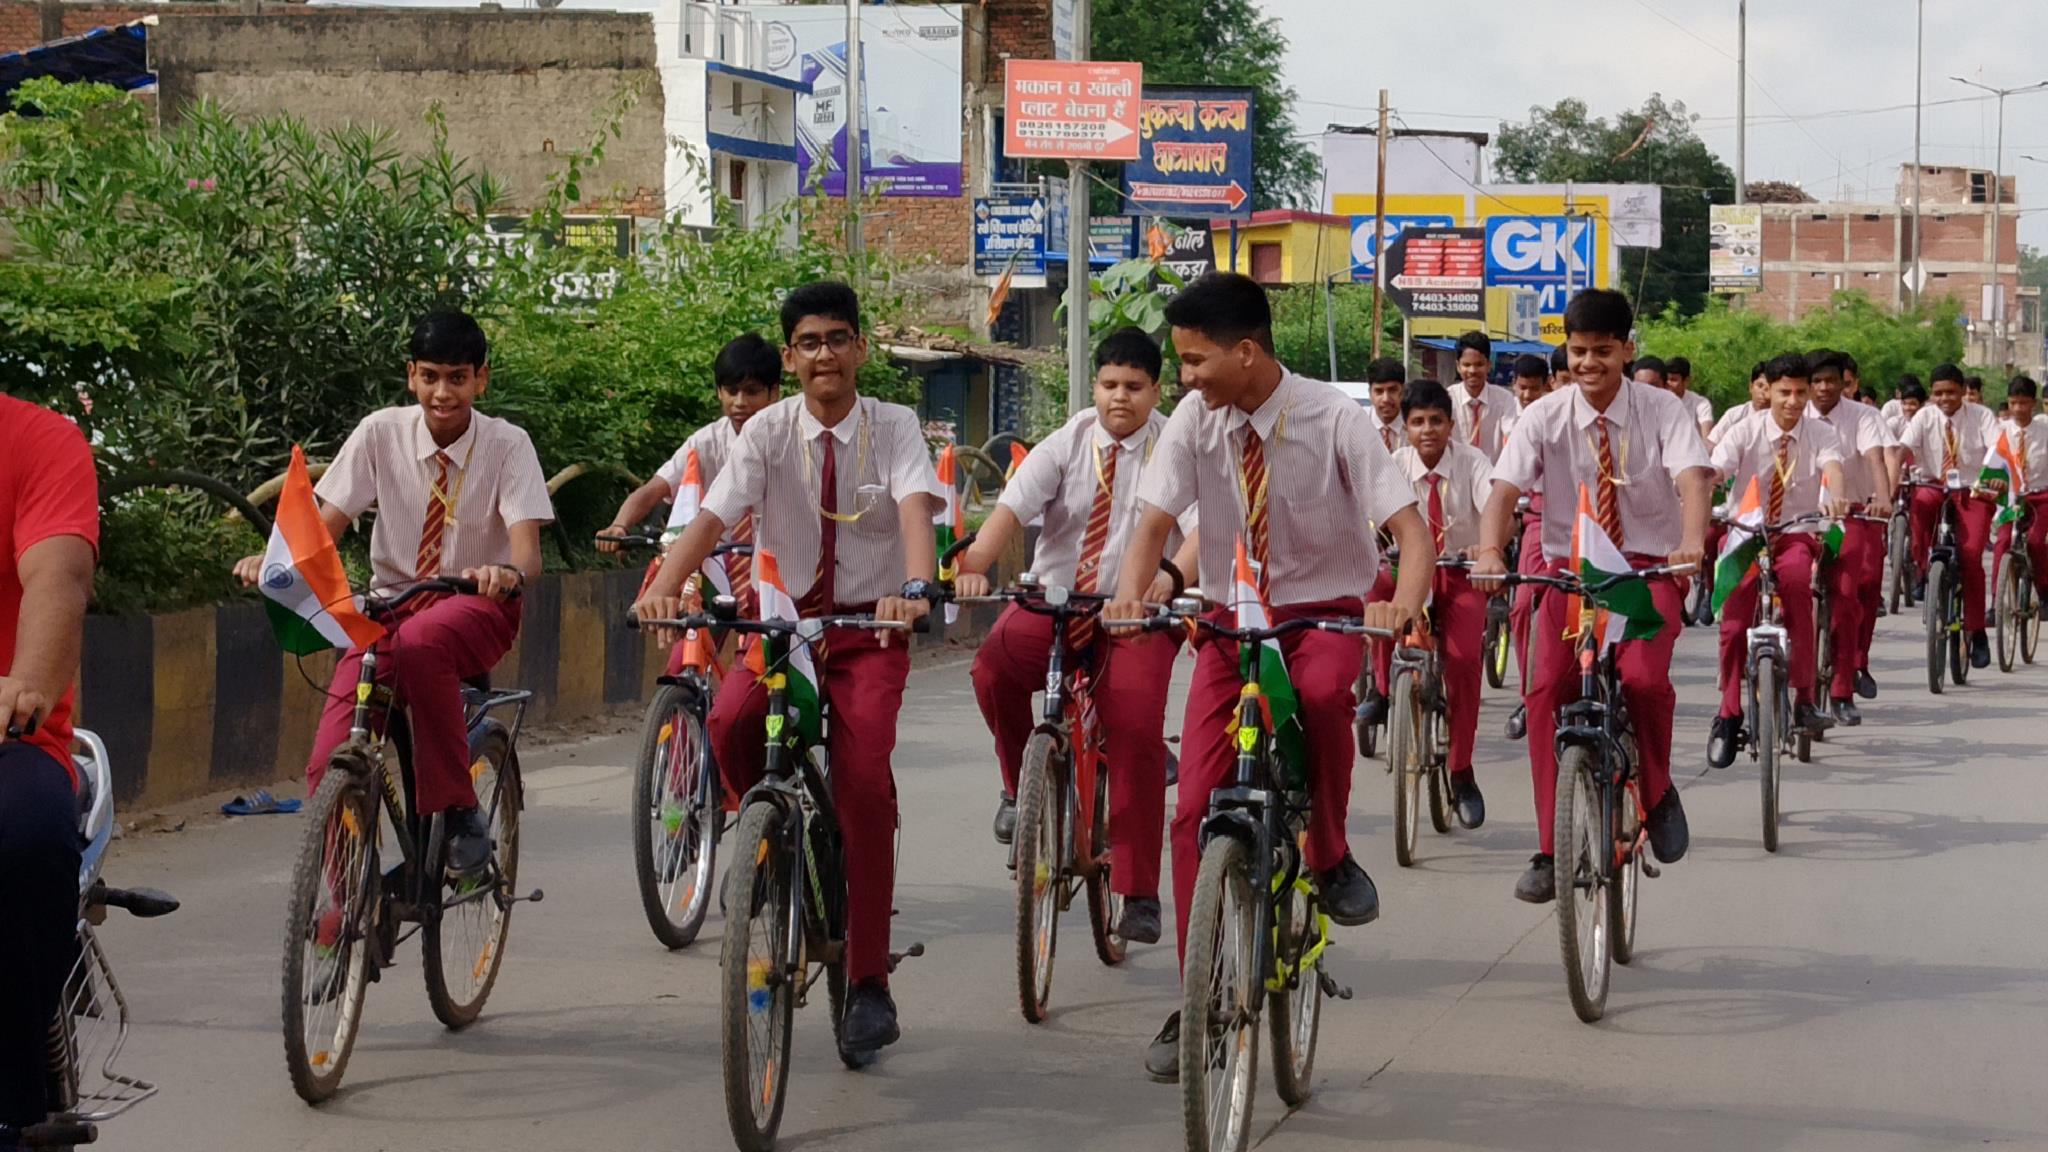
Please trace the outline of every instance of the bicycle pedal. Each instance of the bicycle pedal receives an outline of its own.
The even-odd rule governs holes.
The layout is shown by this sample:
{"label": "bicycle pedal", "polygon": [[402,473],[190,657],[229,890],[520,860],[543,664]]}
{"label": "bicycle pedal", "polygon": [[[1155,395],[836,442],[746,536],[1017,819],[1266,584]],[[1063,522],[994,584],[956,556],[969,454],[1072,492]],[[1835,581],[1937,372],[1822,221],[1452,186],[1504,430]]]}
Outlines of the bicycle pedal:
{"label": "bicycle pedal", "polygon": [[526,902],[538,903],[544,901],[544,893],[542,889],[536,888],[526,895],[512,897],[505,901],[509,904],[513,903]]}
{"label": "bicycle pedal", "polygon": [[901,952],[891,952],[889,959],[889,969],[893,973],[903,960],[922,957],[925,953],[925,945],[921,942],[915,942]]}
{"label": "bicycle pedal", "polygon": [[1654,862],[1649,859],[1645,858],[1641,860],[1641,865],[1644,875],[1649,878],[1657,878],[1661,876],[1661,870]]}
{"label": "bicycle pedal", "polygon": [[1347,1001],[1353,999],[1353,989],[1345,985],[1339,985],[1328,972],[1318,972],[1319,989],[1324,996],[1335,999]]}

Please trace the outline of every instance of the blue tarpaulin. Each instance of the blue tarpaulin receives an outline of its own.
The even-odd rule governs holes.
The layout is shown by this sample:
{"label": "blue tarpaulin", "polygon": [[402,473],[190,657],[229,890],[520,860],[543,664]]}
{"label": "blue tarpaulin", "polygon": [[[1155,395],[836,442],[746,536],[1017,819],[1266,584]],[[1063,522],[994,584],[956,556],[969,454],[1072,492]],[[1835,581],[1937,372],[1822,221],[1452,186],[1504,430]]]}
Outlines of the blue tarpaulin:
{"label": "blue tarpaulin", "polygon": [[[1553,346],[1537,342],[1494,339],[1490,342],[1495,356],[1530,354],[1547,357],[1553,352]],[[1427,337],[1413,340],[1417,345],[1448,351],[1456,348],[1456,340],[1451,338]]]}
{"label": "blue tarpaulin", "polygon": [[66,82],[97,82],[132,91],[155,83],[155,76],[148,71],[146,57],[146,24],[139,22],[94,29],[81,35],[56,40],[21,51],[0,55],[0,109],[11,108],[15,90],[28,79],[47,76]]}

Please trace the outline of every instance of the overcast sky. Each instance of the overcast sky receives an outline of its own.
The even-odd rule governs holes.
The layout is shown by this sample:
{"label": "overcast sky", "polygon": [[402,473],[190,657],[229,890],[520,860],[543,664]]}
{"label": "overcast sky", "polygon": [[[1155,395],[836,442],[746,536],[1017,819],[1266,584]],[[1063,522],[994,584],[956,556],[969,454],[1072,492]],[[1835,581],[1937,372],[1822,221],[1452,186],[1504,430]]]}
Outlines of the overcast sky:
{"label": "overcast sky", "polygon": [[[1694,130],[1734,167],[1737,0],[1263,0],[1290,40],[1286,76],[1298,92],[1297,119],[1304,131],[1372,122],[1381,85],[1408,126],[1489,131],[1567,96],[1583,99],[1595,115],[1609,116],[1659,91],[1701,117]],[[1796,181],[1817,198],[1891,199],[1899,166],[1913,156],[1915,0],[1749,0],[1748,179]],[[2048,0],[1927,0],[1922,154],[1927,163],[1993,168],[1997,101],[1948,78],[1954,75],[2010,88],[2048,79]],[[2048,245],[2048,166],[2019,159],[2027,153],[2048,161],[2048,89],[2006,100],[2006,170],[2017,178],[2022,243]]]}

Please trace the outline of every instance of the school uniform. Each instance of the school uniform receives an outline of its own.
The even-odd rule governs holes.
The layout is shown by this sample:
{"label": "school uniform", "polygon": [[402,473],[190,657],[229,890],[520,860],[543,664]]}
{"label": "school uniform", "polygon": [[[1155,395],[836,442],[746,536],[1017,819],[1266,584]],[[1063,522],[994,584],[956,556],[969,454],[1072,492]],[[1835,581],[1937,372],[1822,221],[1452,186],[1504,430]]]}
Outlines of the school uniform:
{"label": "school uniform", "polygon": [[[1935,484],[1945,484],[1948,473],[1955,472],[1965,486],[1973,485],[1997,436],[1997,418],[1988,408],[1965,401],[1952,419],[1931,403],[1923,407],[1907,426],[1900,445],[1913,453],[1918,467]],[[1995,507],[1991,500],[1965,491],[1953,494],[1959,499],[1958,560],[1964,595],[1966,629],[1973,632],[1985,629],[1985,587],[1983,567]],[[1925,570],[1942,505],[1952,493],[1926,488],[1912,489],[1910,513],[1914,550],[1921,570]]]}
{"label": "school uniform", "polygon": [[[374,584],[392,586],[512,561],[510,526],[529,521],[551,522],[554,515],[539,461],[526,432],[504,420],[474,412],[464,434],[444,448],[435,444],[418,405],[374,411],[355,428],[315,488],[317,497],[354,520],[374,507],[377,512],[369,543]],[[470,776],[461,682],[489,672],[509,650],[520,626],[521,599],[495,601],[479,596],[450,596],[425,603],[403,619],[384,643],[392,656],[381,664],[409,711],[419,812],[428,814],[477,804]],[[362,652],[356,649],[342,657],[331,680],[308,767],[308,791],[317,789],[330,754],[349,737]]]}
{"label": "school uniform", "polygon": [[1448,387],[1453,403],[1456,438],[1481,452],[1490,463],[1496,459],[1519,410],[1519,402],[1512,390],[1487,382],[1476,395],[1461,381]]}
{"label": "school uniform", "polygon": [[[1242,537],[1277,622],[1307,616],[1358,615],[1377,569],[1377,548],[1368,524],[1383,524],[1415,501],[1364,409],[1324,383],[1284,371],[1277,389],[1257,411],[1213,410],[1192,394],[1176,408],[1143,475],[1139,500],[1175,518],[1197,507],[1200,521],[1199,584],[1214,595],[1232,587],[1235,552]],[[1353,686],[1363,657],[1362,638],[1312,630],[1286,637],[1282,648],[1300,703],[1314,808],[1304,847],[1304,865],[1317,872],[1342,863],[1355,744],[1352,736]],[[1228,736],[1241,689],[1235,643],[1199,640],[1196,667],[1188,690],[1178,797],[1171,832],[1177,934],[1184,954],[1189,903],[1199,862],[1198,834],[1212,791],[1231,778],[1236,748]]]}
{"label": "school uniform", "polygon": [[[704,499],[704,510],[730,525],[753,510],[756,549],[775,557],[784,584],[804,617],[869,612],[880,598],[897,595],[906,580],[906,550],[897,509],[901,501],[940,493],[918,418],[910,408],[863,397],[834,427],[824,427],[796,394],[757,412],[745,425],[720,476]],[[848,880],[847,974],[852,981],[886,981],[895,865],[896,795],[891,763],[909,663],[908,644],[900,635],[884,647],[876,631],[828,630],[819,669],[821,694],[829,701],[831,785],[842,833]],[[762,777],[766,699],[752,670],[741,665],[720,686],[709,720],[709,734],[730,794],[741,795]]]}
{"label": "school uniform", "polygon": [[[1517,572],[1525,575],[1540,573],[1545,569],[1541,546],[1541,537],[1544,509],[1542,493],[1525,493],[1528,505],[1522,516]],[[1515,647],[1521,683],[1527,683],[1528,637],[1529,625],[1534,615],[1536,602],[1544,590],[1535,585],[1524,585],[1515,589],[1509,613],[1510,629]],[[1521,405],[1516,414],[1517,425],[1529,406]],[[1515,431],[1511,428],[1507,436],[1511,440]]]}
{"label": "school uniform", "polygon": [[[1782,428],[1773,414],[1748,421],[1714,449],[1712,461],[1718,472],[1730,478],[1732,491],[1745,492],[1753,479],[1757,483],[1766,523],[1773,525],[1819,510],[1823,497],[1823,470],[1843,462],[1842,442],[1832,426],[1817,417],[1802,416],[1790,431]],[[1790,638],[1789,674],[1796,705],[1813,703],[1816,656],[1812,582],[1821,551],[1819,525],[1812,522],[1774,536],[1769,562],[1773,565],[1784,623]],[[1751,571],[1726,596],[1720,621],[1721,716],[1740,715],[1748,629],[1755,623],[1761,580]],[[1853,692],[1853,672],[1844,678],[1839,668],[1836,683],[1849,686],[1836,695],[1845,698]]]}
{"label": "school uniform", "polygon": [[1710,428],[1715,425],[1716,419],[1711,401],[1703,394],[1689,390],[1685,394],[1676,396],[1690,413],[1694,421],[1696,427]]}
{"label": "school uniform", "polygon": [[[2023,426],[2008,418],[1999,424],[2021,465],[2021,474],[2010,479],[2013,487],[2033,510],[2033,516],[2027,533],[2026,547],[2037,584],[2048,586],[2048,424],[2037,420]],[[1994,555],[1994,563],[2000,563],[2011,546],[2012,524],[2001,525]]]}
{"label": "school uniform", "polygon": [[[693,432],[655,474],[670,490],[672,501],[680,494],[690,456],[694,453],[698,461],[699,499],[708,492],[723,470],[740,433],[730,417],[723,416]],[[751,555],[734,553],[712,563],[723,563],[741,618],[752,618],[758,615],[758,604],[752,579],[753,563]],[[751,544],[753,540],[753,519],[750,511],[726,526],[720,544]],[[681,638],[673,645],[666,671],[671,676],[680,674],[689,653],[690,641]],[[641,591],[651,585],[661,566],[658,556],[650,565]]]}
{"label": "school uniform", "polygon": [[[1076,415],[1032,449],[1003,490],[999,500],[1022,524],[1044,517],[1031,568],[1043,584],[1086,593],[1112,593],[1141,510],[1138,495],[1144,466],[1166,428],[1166,419],[1155,411],[1146,424],[1120,441],[1109,433],[1092,407]],[[1113,636],[1091,622],[1072,625],[1092,656],[1094,705],[1103,730],[1110,783],[1111,884],[1116,893],[1130,897],[1157,898],[1164,827],[1166,752],[1162,729],[1178,637],[1162,633]],[[1039,718],[1031,696],[1045,684],[1055,625],[1051,618],[1010,605],[978,648],[971,673],[977,702],[994,738],[1005,794],[1015,796],[1022,754]],[[1178,526],[1169,539],[1168,554],[1178,549],[1183,536]]]}
{"label": "school uniform", "polygon": [[[1834,700],[1851,698],[1858,672],[1866,670],[1882,593],[1888,526],[1854,518],[1844,521],[1841,548],[1831,567],[1831,631],[1835,661],[1832,685],[1825,686]],[[1831,412],[1823,413],[1810,403],[1806,418],[1826,424],[1838,438],[1845,484],[1841,498],[1860,508],[1889,497],[1887,472],[1871,466],[1864,453],[1876,451],[1881,459],[1893,442],[1877,409],[1842,397]]]}
{"label": "school uniform", "polygon": [[[1494,470],[1492,478],[1526,492],[1541,492],[1553,514],[1545,517],[1539,541],[1549,569],[1560,570],[1569,563],[1579,489],[1585,486],[1617,546],[1636,568],[1660,565],[1681,543],[1682,515],[1676,482],[1687,471],[1711,467],[1691,414],[1667,390],[1624,380],[1604,413],[1594,410],[1578,387],[1553,393],[1528,407]],[[1671,652],[1679,630],[1682,594],[1679,582],[1659,577],[1647,585],[1665,625],[1655,638],[1620,643],[1617,663],[1638,746],[1644,802],[1654,808],[1670,787],[1670,753],[1676,695],[1669,678]],[[1577,698],[1580,682],[1573,642],[1566,639],[1565,596],[1544,596],[1538,603],[1524,688],[1528,741],[1541,853],[1552,855],[1556,789],[1555,721],[1558,708]]]}

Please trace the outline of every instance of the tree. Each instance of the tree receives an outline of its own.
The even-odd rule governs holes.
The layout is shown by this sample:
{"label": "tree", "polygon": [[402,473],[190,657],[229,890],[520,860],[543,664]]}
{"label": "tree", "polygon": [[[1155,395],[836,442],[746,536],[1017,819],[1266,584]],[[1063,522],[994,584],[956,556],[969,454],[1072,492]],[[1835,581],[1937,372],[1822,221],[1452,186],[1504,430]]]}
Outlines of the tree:
{"label": "tree", "polygon": [[2037,247],[2023,244],[2019,250],[2019,282],[2022,287],[2048,288],[2048,253]]}
{"label": "tree", "polygon": [[1626,110],[1611,119],[1591,116],[1583,100],[1565,99],[1548,109],[1534,107],[1526,124],[1502,124],[1495,142],[1494,170],[1502,180],[1547,183],[1575,182],[1661,184],[1662,249],[1627,251],[1621,260],[1622,288],[1633,297],[1640,313],[1656,314],[1673,302],[1687,315],[1702,311],[1706,303],[1710,204],[1733,203],[1733,174],[1693,131],[1694,117],[1683,103],[1652,94],[1639,109]]}
{"label": "tree", "polygon": [[1298,205],[1311,198],[1319,171],[1318,159],[1306,143],[1295,138],[1294,90],[1281,79],[1286,41],[1275,18],[1263,12],[1253,0],[1095,0],[1091,18],[1093,58],[1144,63],[1147,84],[1207,84],[1256,88],[1254,135],[1254,206],[1261,209]]}

